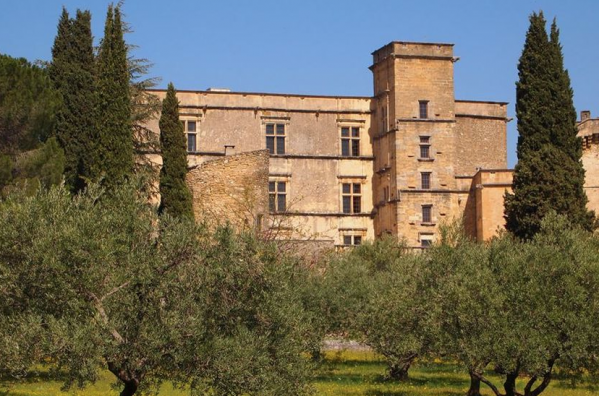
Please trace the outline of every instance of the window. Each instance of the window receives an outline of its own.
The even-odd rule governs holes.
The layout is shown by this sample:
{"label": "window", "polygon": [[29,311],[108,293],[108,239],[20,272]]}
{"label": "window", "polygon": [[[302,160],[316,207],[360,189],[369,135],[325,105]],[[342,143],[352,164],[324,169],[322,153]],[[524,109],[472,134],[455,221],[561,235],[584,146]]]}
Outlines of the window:
{"label": "window", "polygon": [[420,157],[418,158],[425,159],[430,159],[430,137],[428,136],[420,136]]}
{"label": "window", "polygon": [[421,172],[421,189],[426,190],[430,189],[431,187],[430,183],[431,179],[431,172]]}
{"label": "window", "polygon": [[354,245],[354,246],[363,244],[362,243],[362,236],[360,235],[344,235],[343,238],[343,245],[350,246]]}
{"label": "window", "polygon": [[432,205],[423,205],[422,208],[422,223],[432,223]]}
{"label": "window", "polygon": [[285,154],[286,125],[281,123],[267,123],[265,126],[266,142],[266,146],[270,153],[271,154]]}
{"label": "window", "polygon": [[197,125],[196,121],[187,121],[183,120],[183,129],[187,136],[187,152],[193,153],[197,151]]}
{"label": "window", "polygon": [[420,247],[425,248],[432,246],[434,239],[434,238],[433,234],[427,234],[429,233],[425,234],[420,234]]}
{"label": "window", "polygon": [[276,181],[269,181],[269,210],[271,213],[284,212],[286,211],[286,182]]}
{"label": "window", "polygon": [[343,213],[361,213],[361,183],[342,183],[342,199]]}
{"label": "window", "polygon": [[341,156],[360,156],[360,127],[341,127]]}
{"label": "window", "polygon": [[388,124],[388,111],[387,106],[383,106],[381,109],[381,131],[380,129],[381,134],[387,132]]}
{"label": "window", "polygon": [[428,104],[429,102],[424,100],[420,100],[422,101],[419,101],[419,118],[423,119],[427,119],[428,117]]}

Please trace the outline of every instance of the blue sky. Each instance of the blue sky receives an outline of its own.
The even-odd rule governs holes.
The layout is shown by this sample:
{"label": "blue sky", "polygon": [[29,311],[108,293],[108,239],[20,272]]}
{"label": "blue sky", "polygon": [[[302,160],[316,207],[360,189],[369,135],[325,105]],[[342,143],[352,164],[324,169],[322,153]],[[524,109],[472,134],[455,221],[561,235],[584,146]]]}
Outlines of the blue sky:
{"label": "blue sky", "polygon": [[[457,99],[510,101],[509,116],[514,117],[515,86],[518,59],[522,50],[530,13],[542,9],[547,19],[557,18],[566,65],[570,73],[577,112],[588,109],[599,116],[599,78],[598,74],[599,0],[443,0],[411,1],[295,0],[214,1],[186,0],[126,0],[123,10],[134,31],[126,37],[128,42],[139,46],[135,55],[151,60],[154,64],[150,74],[162,78],[161,87],[172,81],[178,89],[204,89],[210,87],[225,87],[238,91],[370,96],[372,92],[371,65],[371,52],[393,40],[455,43],[454,54],[462,59],[455,66],[455,89]],[[49,60],[57,23],[63,4],[73,15],[78,8],[91,10],[93,18],[92,26],[96,42],[101,38],[108,0],[2,0],[4,6],[0,18],[0,53],[32,60]],[[515,119],[508,125],[508,163],[511,168],[516,162],[515,148],[517,137]]]}

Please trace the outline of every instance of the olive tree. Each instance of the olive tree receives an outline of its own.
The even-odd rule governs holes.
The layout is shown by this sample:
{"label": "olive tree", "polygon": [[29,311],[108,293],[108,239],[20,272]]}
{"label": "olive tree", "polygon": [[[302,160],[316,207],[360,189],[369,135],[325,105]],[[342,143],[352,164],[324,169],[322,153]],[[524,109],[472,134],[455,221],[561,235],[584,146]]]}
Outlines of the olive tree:
{"label": "olive tree", "polygon": [[297,269],[294,263],[277,255],[272,248],[259,242],[251,235],[241,235],[225,227],[212,232],[194,222],[158,216],[149,202],[149,193],[136,182],[132,181],[107,193],[94,184],[74,199],[64,187],[41,191],[32,197],[10,195],[0,206],[0,370],[19,378],[36,369],[36,363],[50,362],[51,373],[65,380],[65,387],[76,385],[82,387],[96,380],[101,369],[109,369],[120,383],[122,396],[158,389],[164,379],[212,394],[302,394],[307,392],[305,359],[301,355],[301,308],[285,285]]}
{"label": "olive tree", "polygon": [[[439,246],[432,251],[430,276],[438,275],[436,283],[439,297],[434,304],[439,306],[439,321],[443,329],[441,341],[448,353],[456,357],[468,367],[474,382],[479,381],[489,386],[496,396],[538,396],[549,386],[555,366],[568,370],[579,370],[592,365],[598,351],[598,344],[595,334],[599,321],[597,308],[599,304],[599,241],[592,235],[580,230],[568,230],[565,217],[549,216],[543,222],[540,231],[530,243],[516,241],[507,235],[490,243],[486,246],[464,243],[454,246]],[[504,377],[503,391],[484,374],[490,367]],[[469,395],[479,395],[475,387],[471,387]],[[521,386],[516,382],[521,377],[527,377]]]}
{"label": "olive tree", "polygon": [[425,352],[428,346],[431,327],[425,325],[427,318],[419,277],[421,256],[408,251],[403,244],[392,237],[389,237],[359,246],[332,261],[326,273],[325,287],[329,289],[329,316],[334,329],[369,346],[386,359],[389,369],[388,375],[390,379],[403,380],[407,378],[408,370],[414,359]]}

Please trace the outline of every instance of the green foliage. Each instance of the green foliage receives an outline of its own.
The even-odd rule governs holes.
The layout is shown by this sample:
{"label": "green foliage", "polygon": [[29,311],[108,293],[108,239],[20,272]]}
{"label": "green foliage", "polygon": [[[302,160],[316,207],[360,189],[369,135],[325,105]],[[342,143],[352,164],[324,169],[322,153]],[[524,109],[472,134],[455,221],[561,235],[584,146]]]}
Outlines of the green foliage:
{"label": "green foliage", "polygon": [[437,310],[437,319],[440,327],[439,351],[454,357],[463,362],[474,376],[493,388],[493,383],[486,378],[485,370],[491,364],[504,378],[505,395],[516,396],[516,380],[524,374],[529,377],[522,394],[527,396],[541,394],[549,384],[555,364],[562,369],[576,371],[593,367],[598,345],[593,333],[599,324],[599,316],[595,307],[599,304],[599,241],[592,235],[580,230],[571,230],[566,218],[548,214],[543,221],[541,228],[531,243],[519,242],[506,235],[485,246],[466,241],[456,246],[440,245],[433,248],[427,261],[427,277],[435,280],[431,286],[437,297],[429,302]]}
{"label": "green foliage", "polygon": [[15,189],[23,190],[28,195],[32,195],[40,188],[48,188],[61,183],[63,179],[63,175],[65,164],[65,158],[63,150],[60,147],[55,138],[50,138],[46,143],[42,144],[40,148],[23,153],[17,157],[14,163],[10,180],[3,186],[0,182],[0,186],[4,188],[5,192]]}
{"label": "green foliage", "polygon": [[[526,238],[530,238],[540,230],[542,219],[549,213],[553,211],[567,215],[570,226],[578,225],[590,230],[594,220],[594,213],[587,210],[584,204],[587,200],[583,187],[584,181],[584,170],[580,164],[570,160],[566,152],[559,150],[553,146],[545,145],[538,152],[530,153],[526,159],[517,165],[518,172],[514,180],[514,189],[519,196],[513,195],[507,196],[506,207],[510,209],[507,225],[516,235]],[[564,181],[568,181],[568,186],[563,185]],[[555,186],[564,186],[559,188]]]}
{"label": "green foliage", "polygon": [[546,22],[542,14],[533,13],[519,65],[519,79],[517,85],[516,113],[518,120],[518,155],[519,161],[515,169],[513,188],[514,193],[506,195],[505,205],[506,211],[507,229],[520,238],[531,239],[539,230],[542,219],[551,210],[569,217],[570,223],[588,230],[593,230],[594,213],[586,210],[587,197],[583,190],[584,176],[581,159],[582,151],[581,139],[577,137],[576,114],[573,104],[573,94],[568,73],[564,68],[563,56],[556,21],[552,23],[550,36],[546,32]]}
{"label": "green foliage", "polygon": [[389,366],[389,376],[394,379],[405,379],[410,365],[416,357],[425,353],[431,327],[425,324],[427,307],[424,303],[419,270],[421,256],[408,253],[406,247],[391,236],[372,243],[361,245],[331,261],[326,270],[322,287],[329,290],[325,297],[328,303],[326,315],[329,321],[329,331],[340,333],[349,332],[350,336],[368,345],[386,358]]}
{"label": "green foliage", "polygon": [[0,190],[10,183],[13,178],[13,173],[14,165],[12,160],[10,156],[6,155],[0,155]]}
{"label": "green foliage", "polygon": [[57,94],[53,88],[46,70],[31,64],[24,59],[16,59],[0,54],[0,154],[15,156],[20,152],[36,148],[38,144],[53,134],[55,119],[54,114],[59,102]]}
{"label": "green foliage", "polygon": [[104,35],[99,50],[97,61],[97,105],[95,114],[97,134],[94,145],[94,162],[90,166],[92,179],[103,178],[103,184],[110,188],[114,187],[120,183],[133,172],[133,136],[131,102],[129,83],[130,83],[130,72],[127,59],[127,47],[124,41],[120,7],[109,5],[105,24]]}
{"label": "green foliage", "polygon": [[64,7],[58,26],[58,32],[52,50],[53,59],[49,69],[50,75],[55,87],[60,94],[61,102],[57,115],[56,136],[65,153],[66,162],[65,167],[65,181],[71,192],[77,192],[83,189],[87,180],[92,176],[90,167],[95,157],[95,151],[92,146],[96,139],[96,125],[94,117],[96,104],[95,77],[96,73],[91,28],[91,12],[77,10],[76,17],[72,20]]}
{"label": "green foliage", "polygon": [[193,218],[192,197],[186,183],[187,165],[186,139],[181,122],[179,120],[179,105],[174,87],[170,82],[163,104],[161,116],[159,121],[160,133],[160,146],[163,162],[160,174],[160,191],[161,197],[160,212],[165,212],[175,217],[182,217]]}
{"label": "green foliage", "polygon": [[272,248],[257,241],[250,235],[238,235],[228,228],[219,229],[214,234],[190,221],[179,221],[168,216],[158,218],[141,186],[144,181],[131,181],[107,194],[95,184],[74,198],[63,188],[54,188],[27,198],[11,194],[0,206],[0,355],[11,357],[0,361],[0,372],[22,377],[37,362],[57,362],[50,375],[65,379],[65,387],[86,385],[97,380],[101,368],[108,368],[125,386],[122,395],[156,389],[164,379],[214,394],[305,394],[307,367],[301,355],[301,307],[285,285],[298,268],[293,261],[278,259]]}

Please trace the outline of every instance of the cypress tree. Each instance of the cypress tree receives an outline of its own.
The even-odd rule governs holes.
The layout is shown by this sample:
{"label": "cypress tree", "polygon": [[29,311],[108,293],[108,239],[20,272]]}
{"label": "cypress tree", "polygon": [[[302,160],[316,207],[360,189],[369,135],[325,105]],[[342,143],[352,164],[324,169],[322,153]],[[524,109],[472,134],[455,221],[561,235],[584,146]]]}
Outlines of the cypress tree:
{"label": "cypress tree", "polygon": [[582,149],[581,139],[577,137],[576,114],[573,104],[573,95],[568,74],[564,68],[562,51],[556,22],[552,24],[550,38],[546,31],[546,22],[542,13],[532,13],[523,51],[518,65],[519,79],[517,86],[516,112],[519,132],[517,151],[519,161],[515,168],[513,187],[513,194],[506,194],[505,208],[506,212],[506,228],[520,238],[530,239],[539,231],[542,218],[551,211],[567,215],[572,225],[592,230],[594,222],[594,213],[586,210],[587,199],[583,188],[584,172],[581,161]]}
{"label": "cypress tree", "polygon": [[168,87],[166,96],[162,104],[162,113],[159,121],[160,133],[160,145],[163,163],[160,173],[160,185],[161,203],[159,209],[161,213],[166,212],[172,216],[189,218],[193,218],[192,203],[192,197],[185,181],[187,170],[187,163],[186,142],[182,124],[179,120],[179,104],[174,86],[171,82]]}
{"label": "cypress tree", "polygon": [[65,153],[66,160],[65,169],[65,182],[72,192],[80,191],[85,185],[85,181],[90,175],[87,162],[92,150],[90,146],[94,140],[94,110],[96,102],[95,89],[95,60],[93,50],[93,39],[91,31],[91,15],[89,11],[77,10],[76,19],[70,19],[67,11],[64,7],[58,26],[58,32],[52,49],[53,59],[49,70],[50,76],[61,97],[61,105],[57,113],[56,130],[56,136]]}
{"label": "cypress tree", "polygon": [[98,99],[96,116],[97,120],[97,131],[94,163],[91,167],[93,178],[103,177],[103,183],[108,187],[116,185],[133,172],[133,141],[129,85],[130,79],[130,74],[127,61],[127,48],[124,40],[120,9],[109,5],[105,25],[104,37],[101,43],[98,56],[98,77],[97,81]]}

